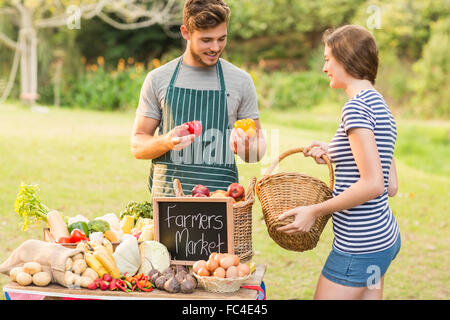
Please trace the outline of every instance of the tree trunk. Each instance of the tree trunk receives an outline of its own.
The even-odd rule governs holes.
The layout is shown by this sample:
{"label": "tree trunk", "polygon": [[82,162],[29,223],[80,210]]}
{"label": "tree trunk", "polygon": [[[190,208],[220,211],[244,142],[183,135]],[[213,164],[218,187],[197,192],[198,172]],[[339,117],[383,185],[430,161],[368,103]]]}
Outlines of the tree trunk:
{"label": "tree trunk", "polygon": [[36,31],[32,24],[32,12],[26,9],[22,16],[22,20],[19,38],[19,44],[21,51],[21,59],[20,63],[21,69],[21,91],[20,98],[25,104],[33,105],[38,98],[37,89],[37,40]]}

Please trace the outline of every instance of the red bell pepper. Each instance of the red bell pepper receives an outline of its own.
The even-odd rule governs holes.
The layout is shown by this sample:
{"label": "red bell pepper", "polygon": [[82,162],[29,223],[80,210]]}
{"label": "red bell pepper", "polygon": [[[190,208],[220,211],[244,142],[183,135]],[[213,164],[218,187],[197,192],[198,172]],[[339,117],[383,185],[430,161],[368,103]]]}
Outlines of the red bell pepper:
{"label": "red bell pepper", "polygon": [[197,137],[201,134],[203,129],[202,126],[201,122],[196,120],[193,120],[184,124],[188,126],[188,130],[190,134],[194,134],[196,138]]}

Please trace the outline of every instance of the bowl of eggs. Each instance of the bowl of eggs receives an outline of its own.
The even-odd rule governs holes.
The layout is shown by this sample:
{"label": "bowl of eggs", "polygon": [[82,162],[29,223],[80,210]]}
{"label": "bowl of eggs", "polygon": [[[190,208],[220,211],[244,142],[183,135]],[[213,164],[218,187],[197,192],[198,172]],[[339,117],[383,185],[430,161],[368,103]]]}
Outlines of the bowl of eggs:
{"label": "bowl of eggs", "polygon": [[219,293],[236,292],[244,282],[251,277],[249,264],[241,263],[239,256],[232,254],[217,253],[215,252],[209,256],[208,260],[199,260],[194,263],[192,271],[198,281],[199,285],[205,289],[206,291]]}

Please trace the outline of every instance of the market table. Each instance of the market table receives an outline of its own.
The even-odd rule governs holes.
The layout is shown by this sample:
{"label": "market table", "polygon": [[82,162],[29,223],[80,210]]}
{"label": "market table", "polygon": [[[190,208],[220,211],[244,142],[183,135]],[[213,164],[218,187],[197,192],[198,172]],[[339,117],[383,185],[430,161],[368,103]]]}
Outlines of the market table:
{"label": "market table", "polygon": [[[151,292],[133,292],[111,291],[107,290],[103,291],[99,289],[95,290],[82,289],[70,289],[54,284],[44,287],[40,287],[32,285],[28,286],[21,286],[15,282],[11,282],[3,287],[4,292],[7,297],[11,294],[20,294],[41,296],[58,298],[87,299],[114,300],[123,300],[146,299],[150,300],[173,299],[200,300],[206,300],[210,299],[217,300],[257,300],[259,291],[254,289],[242,288],[235,292],[231,293],[213,293],[205,291],[203,288],[197,288],[193,293],[189,294],[176,293],[172,294],[162,290],[155,289]],[[250,286],[261,287],[263,278],[266,270],[266,265],[257,264],[255,271],[249,279],[242,284],[242,286]]]}

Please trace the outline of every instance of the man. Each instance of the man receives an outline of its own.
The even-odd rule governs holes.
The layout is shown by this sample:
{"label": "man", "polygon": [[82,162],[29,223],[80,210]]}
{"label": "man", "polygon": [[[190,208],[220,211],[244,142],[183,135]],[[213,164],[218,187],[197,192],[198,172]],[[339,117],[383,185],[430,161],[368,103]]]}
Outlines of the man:
{"label": "man", "polygon": [[[255,87],[249,74],[219,57],[226,46],[230,8],[221,0],[186,0],[183,12],[183,24],[180,28],[182,36],[188,43],[183,55],[152,71],[147,75],[142,88],[131,140],[131,150],[136,159],[152,159],[149,181],[149,187],[153,197],[173,195],[173,179],[180,179],[184,194],[189,194],[194,186],[198,184],[206,185],[210,190],[227,189],[228,185],[239,180],[234,154],[249,162],[259,161],[265,152],[265,141],[261,132]],[[236,119],[254,118],[257,134],[250,139],[241,129],[233,129]],[[198,137],[189,133],[186,123],[193,120],[200,121],[203,128],[202,134]],[[154,134],[159,128],[159,135]]]}

